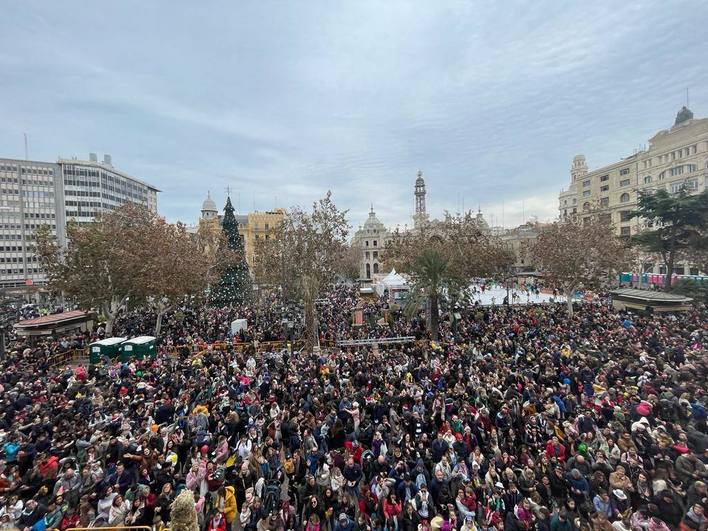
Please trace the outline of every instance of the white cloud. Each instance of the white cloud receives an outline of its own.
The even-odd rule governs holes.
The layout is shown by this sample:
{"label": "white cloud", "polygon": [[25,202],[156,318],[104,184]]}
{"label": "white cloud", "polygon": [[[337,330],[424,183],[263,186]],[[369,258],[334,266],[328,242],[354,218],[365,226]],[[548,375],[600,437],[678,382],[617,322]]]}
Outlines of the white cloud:
{"label": "white cloud", "polygon": [[503,3],[368,1],[332,4],[322,0],[302,4],[214,2],[209,11],[193,4],[177,10],[166,0],[148,3],[109,1],[94,5],[72,0],[59,3],[8,0],[0,20],[0,69],[5,74],[0,89],[0,145],[7,146],[0,156],[21,156],[23,131],[30,133],[33,157],[45,159],[94,151],[110,151],[119,167],[164,189],[159,206],[169,218],[194,219],[207,189],[223,203],[226,185],[240,193],[242,208],[308,204],[331,188],[341,208],[349,208],[353,226],[364,222],[372,201],[381,220],[390,225],[409,223],[413,206],[412,187],[418,167],[426,173],[430,214],[480,205],[485,215],[512,225],[533,214],[544,220],[556,215],[558,191],[566,185],[571,158],[582,151],[593,168],[628,154],[660,128],[670,125],[686,86],[691,86],[695,114],[708,116],[708,72],[704,67],[705,38],[695,29],[708,23],[708,3],[694,3],[684,10],[663,2],[509,2]]}

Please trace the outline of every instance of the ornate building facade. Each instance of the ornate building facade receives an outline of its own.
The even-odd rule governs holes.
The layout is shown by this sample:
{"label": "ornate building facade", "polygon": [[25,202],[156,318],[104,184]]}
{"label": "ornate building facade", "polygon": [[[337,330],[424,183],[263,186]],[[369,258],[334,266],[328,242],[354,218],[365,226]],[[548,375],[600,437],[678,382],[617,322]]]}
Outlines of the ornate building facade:
{"label": "ornate building facade", "polygon": [[[256,211],[245,214],[234,214],[239,226],[239,233],[243,239],[248,266],[252,271],[254,264],[256,242],[260,239],[267,239],[273,236],[276,228],[282,221],[285,215],[285,209],[275,209],[271,211]],[[195,233],[198,227],[207,226],[216,230],[221,230],[221,217],[218,207],[208,193],[207,198],[203,202],[198,226],[189,228]]]}
{"label": "ornate building facade", "polygon": [[368,217],[363,226],[360,226],[353,236],[352,242],[352,246],[360,252],[360,273],[359,275],[361,280],[371,280],[375,274],[382,273],[381,262],[383,252],[391,237],[390,232],[376,216],[372,206]]}
{"label": "ornate building facade", "polygon": [[[683,107],[677,115],[673,126],[654,135],[649,141],[648,148],[609,165],[590,171],[583,155],[575,156],[570,170],[571,182],[567,190],[561,192],[559,198],[560,217],[575,215],[583,216],[598,207],[616,229],[618,235],[629,237],[643,230],[643,221],[638,218],[632,218],[631,213],[636,209],[639,193],[663,189],[673,193],[683,189],[693,193],[705,191],[708,172],[708,118],[696,119],[688,108]],[[697,269],[680,264],[674,272],[678,274],[697,274]],[[660,264],[647,264],[645,272],[665,274]]]}

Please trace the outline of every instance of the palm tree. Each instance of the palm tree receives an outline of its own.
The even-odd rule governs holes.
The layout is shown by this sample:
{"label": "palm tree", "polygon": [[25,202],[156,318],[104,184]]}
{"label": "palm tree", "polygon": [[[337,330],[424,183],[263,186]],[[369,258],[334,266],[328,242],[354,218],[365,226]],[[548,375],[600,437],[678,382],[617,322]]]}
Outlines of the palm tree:
{"label": "palm tree", "polygon": [[[438,340],[439,301],[442,291],[445,286],[449,262],[437,249],[426,249],[415,259],[416,281],[413,292],[423,295],[427,302],[428,314],[428,327],[432,340]],[[417,297],[412,297],[409,302],[417,308],[420,301]]]}

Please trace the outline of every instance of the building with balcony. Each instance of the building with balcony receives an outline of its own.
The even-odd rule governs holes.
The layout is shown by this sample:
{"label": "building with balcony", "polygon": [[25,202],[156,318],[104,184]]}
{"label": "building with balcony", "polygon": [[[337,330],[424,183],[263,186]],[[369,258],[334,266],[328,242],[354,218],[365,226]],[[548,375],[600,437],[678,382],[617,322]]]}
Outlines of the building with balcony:
{"label": "building with balcony", "polygon": [[[612,223],[619,236],[630,237],[643,229],[642,219],[630,217],[636,208],[639,194],[663,189],[675,194],[683,188],[691,193],[699,193],[705,190],[708,171],[708,118],[695,119],[693,113],[684,106],[679,112],[672,127],[658,132],[649,141],[648,147],[612,164],[590,171],[584,155],[575,155],[570,169],[571,181],[569,187],[559,194],[559,211],[561,217],[575,215],[581,216],[597,209]],[[697,270],[682,264],[674,272],[678,274],[698,274]],[[666,273],[659,264],[646,267],[646,272]]]}

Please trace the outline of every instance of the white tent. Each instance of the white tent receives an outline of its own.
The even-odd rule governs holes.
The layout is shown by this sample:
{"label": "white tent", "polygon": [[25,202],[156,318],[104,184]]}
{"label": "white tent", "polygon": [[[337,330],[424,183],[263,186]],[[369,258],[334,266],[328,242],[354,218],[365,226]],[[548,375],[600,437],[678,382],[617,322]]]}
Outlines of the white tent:
{"label": "white tent", "polygon": [[387,289],[390,297],[393,298],[395,293],[408,291],[408,283],[406,279],[395,271],[394,269],[376,285],[376,290],[379,295],[382,296]]}
{"label": "white tent", "polygon": [[248,330],[248,323],[246,319],[237,319],[231,322],[231,334],[234,335],[238,334],[242,330]]}

